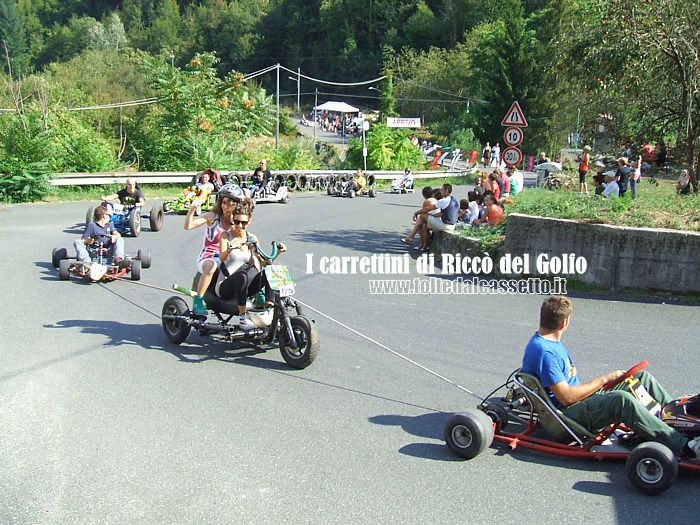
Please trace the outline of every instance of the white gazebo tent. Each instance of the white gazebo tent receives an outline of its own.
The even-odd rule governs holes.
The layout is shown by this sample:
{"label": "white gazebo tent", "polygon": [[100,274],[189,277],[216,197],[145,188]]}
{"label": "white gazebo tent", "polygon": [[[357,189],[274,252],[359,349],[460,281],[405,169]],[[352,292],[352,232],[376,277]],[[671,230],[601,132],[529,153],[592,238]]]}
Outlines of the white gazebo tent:
{"label": "white gazebo tent", "polygon": [[[344,102],[332,101],[328,101],[316,107],[315,106],[314,125],[316,121],[316,112],[320,110],[325,111],[334,112],[343,114],[348,113],[359,113],[360,110]],[[344,123],[344,118],[343,121],[343,144],[345,140]]]}

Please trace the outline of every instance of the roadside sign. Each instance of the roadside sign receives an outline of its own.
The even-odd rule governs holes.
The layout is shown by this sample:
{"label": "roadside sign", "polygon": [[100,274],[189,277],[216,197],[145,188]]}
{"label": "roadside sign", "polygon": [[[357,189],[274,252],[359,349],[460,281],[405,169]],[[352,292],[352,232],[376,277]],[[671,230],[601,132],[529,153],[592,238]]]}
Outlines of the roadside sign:
{"label": "roadside sign", "polygon": [[504,135],[504,139],[505,143],[509,146],[518,146],[523,140],[524,135],[522,129],[518,127],[510,127],[506,129]]}
{"label": "roadside sign", "polygon": [[522,153],[517,147],[511,146],[502,151],[502,158],[507,166],[515,166],[519,164],[522,160]]}
{"label": "roadside sign", "polygon": [[527,127],[528,125],[521,108],[518,102],[514,101],[511,107],[502,121],[500,125],[506,126]]}

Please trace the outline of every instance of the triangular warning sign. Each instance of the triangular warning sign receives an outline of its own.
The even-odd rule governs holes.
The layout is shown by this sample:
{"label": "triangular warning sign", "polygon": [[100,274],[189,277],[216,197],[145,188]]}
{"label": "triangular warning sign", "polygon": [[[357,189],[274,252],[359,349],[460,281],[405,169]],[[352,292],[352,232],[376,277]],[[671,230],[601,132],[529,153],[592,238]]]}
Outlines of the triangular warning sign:
{"label": "triangular warning sign", "polygon": [[501,123],[502,126],[528,127],[528,125],[521,108],[518,102],[516,100],[512,105],[504,118]]}

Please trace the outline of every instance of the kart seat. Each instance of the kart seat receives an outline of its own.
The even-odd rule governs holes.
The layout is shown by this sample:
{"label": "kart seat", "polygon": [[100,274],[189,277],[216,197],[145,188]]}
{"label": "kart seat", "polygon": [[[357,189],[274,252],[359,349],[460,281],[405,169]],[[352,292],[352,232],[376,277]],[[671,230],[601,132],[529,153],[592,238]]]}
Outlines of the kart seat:
{"label": "kart seat", "polygon": [[537,377],[518,371],[513,378],[523,391],[533,409],[542,428],[553,437],[559,439],[573,439],[581,445],[585,439],[596,437],[600,432],[593,432],[577,422],[563,414],[551,401],[547,392]]}

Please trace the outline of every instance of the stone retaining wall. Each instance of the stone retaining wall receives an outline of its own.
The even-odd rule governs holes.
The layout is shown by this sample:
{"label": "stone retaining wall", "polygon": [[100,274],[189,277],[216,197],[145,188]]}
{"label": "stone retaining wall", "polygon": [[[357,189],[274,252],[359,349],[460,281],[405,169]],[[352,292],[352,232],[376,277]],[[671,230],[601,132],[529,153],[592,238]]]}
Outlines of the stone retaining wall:
{"label": "stone retaining wall", "polygon": [[[624,287],[645,290],[660,290],[690,293],[700,292],[700,234],[673,230],[622,227],[599,224],[580,223],[570,220],[536,217],[513,213],[508,216],[504,251],[493,257],[498,268],[498,259],[506,253],[514,257],[529,256],[529,275],[541,276],[536,263],[538,256],[543,260],[570,254],[585,258],[587,268],[585,273],[560,276],[606,288]],[[445,231],[435,236],[433,246],[434,252],[468,255],[480,255],[478,241]],[[572,257],[565,257],[568,263],[572,261]]]}

